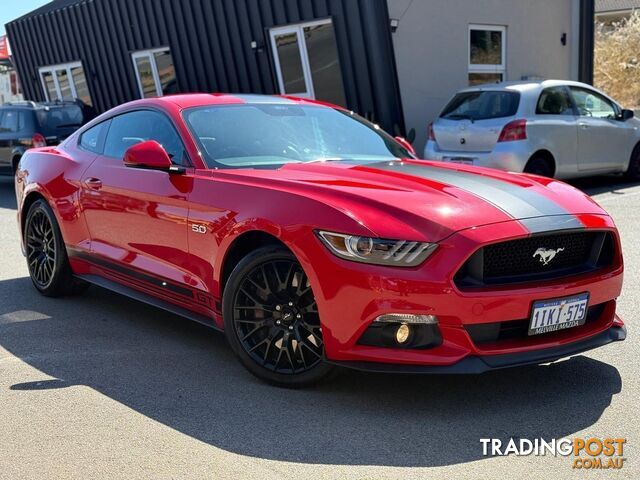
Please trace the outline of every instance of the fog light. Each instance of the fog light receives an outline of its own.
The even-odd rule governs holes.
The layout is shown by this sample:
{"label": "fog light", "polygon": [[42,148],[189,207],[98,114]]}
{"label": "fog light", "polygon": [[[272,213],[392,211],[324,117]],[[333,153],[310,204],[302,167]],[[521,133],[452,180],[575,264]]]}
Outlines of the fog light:
{"label": "fog light", "polygon": [[375,319],[375,322],[384,323],[398,323],[432,325],[438,324],[438,318],[434,315],[419,315],[399,313],[392,313],[388,314],[381,315]]}
{"label": "fog light", "polygon": [[410,336],[411,331],[409,326],[406,324],[402,324],[398,326],[398,327],[395,334],[396,340],[399,344],[403,344],[407,342]]}

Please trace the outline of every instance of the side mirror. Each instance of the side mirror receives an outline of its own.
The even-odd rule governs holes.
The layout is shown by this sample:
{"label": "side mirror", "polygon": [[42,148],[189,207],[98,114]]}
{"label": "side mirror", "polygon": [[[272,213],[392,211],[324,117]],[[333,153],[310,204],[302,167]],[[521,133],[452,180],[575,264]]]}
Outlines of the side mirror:
{"label": "side mirror", "polygon": [[413,144],[415,140],[416,136],[416,132],[415,128],[411,128],[407,134],[407,136],[406,138],[409,143]]}
{"label": "side mirror", "polygon": [[413,147],[409,141],[402,137],[396,135],[395,139],[398,143],[411,153],[412,155],[417,156],[415,149]]}
{"label": "side mirror", "polygon": [[620,117],[622,121],[626,121],[630,119],[634,118],[635,115],[633,110],[625,109],[623,109],[621,113]]}
{"label": "side mirror", "polygon": [[124,164],[128,167],[170,171],[173,165],[169,156],[162,146],[156,141],[151,140],[135,144],[126,150],[124,157]]}

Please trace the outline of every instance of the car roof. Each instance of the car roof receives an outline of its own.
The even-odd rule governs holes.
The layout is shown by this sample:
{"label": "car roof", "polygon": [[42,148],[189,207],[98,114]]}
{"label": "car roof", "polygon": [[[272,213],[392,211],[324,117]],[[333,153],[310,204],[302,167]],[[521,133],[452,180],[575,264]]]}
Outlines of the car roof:
{"label": "car roof", "polygon": [[278,104],[287,105],[302,104],[326,106],[336,108],[336,106],[323,102],[312,100],[286,96],[253,94],[202,93],[189,93],[183,94],[168,95],[151,99],[147,99],[130,102],[126,105],[133,106],[138,103],[142,104],[157,103],[168,103],[177,106],[182,109],[201,106],[251,104]]}
{"label": "car roof", "polygon": [[267,104],[294,105],[313,105],[327,108],[344,109],[340,106],[321,101],[281,95],[241,94],[217,93],[182,93],[135,100],[117,106],[103,113],[84,125],[65,141],[70,141],[78,135],[82,135],[86,131],[98,124],[121,114],[136,110],[156,107],[168,111],[178,111],[190,108],[220,105]]}
{"label": "car roof", "polygon": [[45,110],[53,108],[57,108],[73,106],[80,106],[75,102],[70,101],[60,102],[44,102],[22,101],[16,102],[7,102],[1,105],[0,104],[0,109],[16,109],[39,110]]}
{"label": "car roof", "polygon": [[469,92],[482,90],[493,91],[516,91],[520,92],[537,91],[544,88],[559,86],[578,86],[593,89],[592,86],[584,83],[568,80],[538,80],[514,81],[495,83],[488,83],[466,88],[459,91],[459,92]]}

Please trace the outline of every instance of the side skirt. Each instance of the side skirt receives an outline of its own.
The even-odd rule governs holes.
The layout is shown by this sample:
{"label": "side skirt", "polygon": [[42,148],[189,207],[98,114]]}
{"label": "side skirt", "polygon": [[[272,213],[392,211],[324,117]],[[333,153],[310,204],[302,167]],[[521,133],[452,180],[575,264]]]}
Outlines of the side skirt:
{"label": "side skirt", "polygon": [[199,314],[152,296],[139,291],[116,282],[97,275],[76,275],[76,277],[87,282],[104,288],[114,292],[153,306],[196,322],[221,332],[221,330],[212,319],[204,315]]}

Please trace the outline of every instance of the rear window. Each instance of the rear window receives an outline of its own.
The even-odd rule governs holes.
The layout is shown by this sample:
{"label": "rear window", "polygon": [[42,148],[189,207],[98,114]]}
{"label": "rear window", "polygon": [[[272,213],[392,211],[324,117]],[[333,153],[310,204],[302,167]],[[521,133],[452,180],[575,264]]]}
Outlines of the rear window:
{"label": "rear window", "polygon": [[37,114],[39,123],[43,129],[53,131],[63,129],[78,129],[84,122],[84,117],[81,107],[76,105],[68,105],[70,106],[50,107],[43,109],[38,109]]}
{"label": "rear window", "polygon": [[445,108],[441,114],[441,118],[456,120],[464,119],[473,120],[478,120],[508,117],[514,116],[518,110],[520,94],[516,92],[504,91],[474,91],[459,93],[453,98]]}
{"label": "rear window", "polygon": [[20,112],[17,110],[8,110],[4,109],[0,111],[0,133],[5,133],[9,132],[14,133],[20,131]]}

